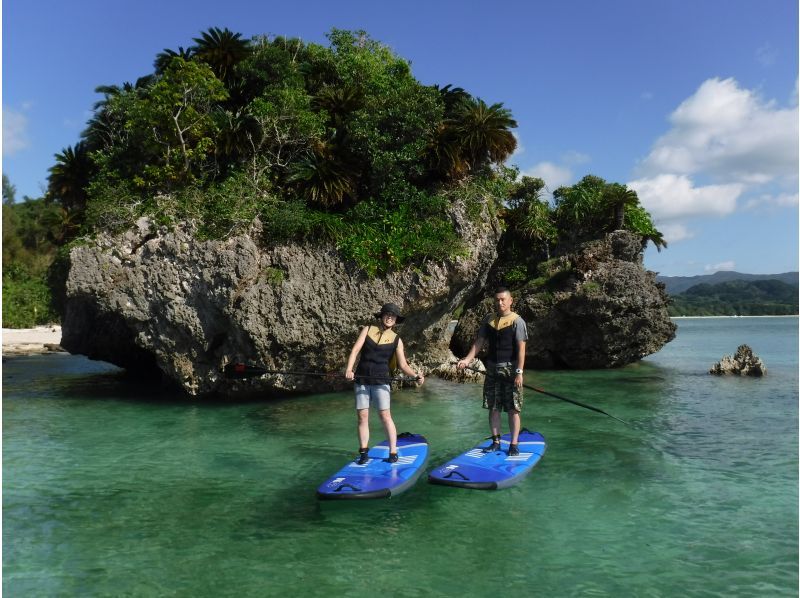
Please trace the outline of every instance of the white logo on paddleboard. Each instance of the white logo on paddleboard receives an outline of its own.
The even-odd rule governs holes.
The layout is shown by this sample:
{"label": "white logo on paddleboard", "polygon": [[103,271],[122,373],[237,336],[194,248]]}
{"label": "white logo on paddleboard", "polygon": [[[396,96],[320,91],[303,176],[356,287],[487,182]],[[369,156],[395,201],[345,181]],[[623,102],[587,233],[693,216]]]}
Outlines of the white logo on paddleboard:
{"label": "white logo on paddleboard", "polygon": [[526,461],[533,456],[533,453],[525,453],[523,452],[516,456],[510,456],[506,457],[507,462],[508,461]]}
{"label": "white logo on paddleboard", "polygon": [[346,477],[339,477],[332,480],[328,483],[328,486],[331,487],[338,485],[346,479]]}

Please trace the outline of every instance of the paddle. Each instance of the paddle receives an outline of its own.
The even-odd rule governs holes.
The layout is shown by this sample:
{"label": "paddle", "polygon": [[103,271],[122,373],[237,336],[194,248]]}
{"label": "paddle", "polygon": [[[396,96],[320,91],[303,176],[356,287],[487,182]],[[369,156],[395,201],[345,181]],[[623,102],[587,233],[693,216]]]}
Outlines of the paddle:
{"label": "paddle", "polygon": [[[624,424],[630,426],[629,423],[598,408],[587,404],[552,393],[543,390],[529,385],[523,384],[523,387],[548,396],[567,402],[571,403],[584,408],[603,414]],[[466,369],[482,374],[488,377],[493,377],[489,374],[471,366],[466,366]]]}
{"label": "paddle", "polygon": [[[258,366],[241,363],[228,363],[222,370],[226,378],[231,379],[244,379],[254,377],[258,377],[269,374],[318,377],[331,378],[342,378],[343,374],[319,372],[272,370]],[[419,380],[415,377],[395,377],[390,380],[397,381],[409,382]],[[364,378],[361,375],[357,378]]]}

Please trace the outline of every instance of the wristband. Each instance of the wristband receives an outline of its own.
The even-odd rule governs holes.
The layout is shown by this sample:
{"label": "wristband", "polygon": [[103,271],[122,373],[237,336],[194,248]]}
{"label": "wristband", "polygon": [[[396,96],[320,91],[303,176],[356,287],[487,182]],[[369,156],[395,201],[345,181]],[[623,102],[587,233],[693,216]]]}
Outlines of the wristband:
{"label": "wristband", "polygon": [[521,374],[523,373],[523,369],[519,368],[518,367],[515,371],[516,374]]}

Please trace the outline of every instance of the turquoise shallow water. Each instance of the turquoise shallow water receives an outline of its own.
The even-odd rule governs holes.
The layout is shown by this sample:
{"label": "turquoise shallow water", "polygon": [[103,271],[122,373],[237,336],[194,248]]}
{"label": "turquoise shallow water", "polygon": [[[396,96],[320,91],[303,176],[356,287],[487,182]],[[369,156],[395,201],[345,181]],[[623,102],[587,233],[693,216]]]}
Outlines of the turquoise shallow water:
{"label": "turquoise shallow water", "polygon": [[[491,493],[429,485],[423,477],[409,492],[390,500],[344,503],[319,503],[314,488],[354,453],[355,421],[350,392],[243,404],[199,404],[130,382],[113,367],[66,355],[10,358],[3,362],[3,591],[9,596],[272,596],[290,592],[302,596],[487,596],[507,592],[559,596],[797,596],[798,583],[798,318],[679,319],[677,340],[639,364],[612,371],[526,373],[526,382],[601,408],[634,424],[630,428],[610,418],[528,391],[523,424],[544,434],[549,449],[530,477],[516,487]],[[486,414],[480,407],[480,387],[430,379],[423,388],[394,393],[393,412],[399,429],[426,434],[431,444],[431,468],[487,435]],[[706,373],[712,364],[745,342],[766,362],[769,372],[764,379],[715,378]],[[381,427],[373,414],[373,440],[378,441]]]}

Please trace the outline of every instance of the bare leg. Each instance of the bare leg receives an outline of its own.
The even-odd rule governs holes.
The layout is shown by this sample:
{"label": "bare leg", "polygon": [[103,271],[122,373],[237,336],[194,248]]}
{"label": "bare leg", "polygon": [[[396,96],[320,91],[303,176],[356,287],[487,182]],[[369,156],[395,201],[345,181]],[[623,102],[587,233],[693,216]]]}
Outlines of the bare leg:
{"label": "bare leg", "polygon": [[389,441],[389,449],[390,453],[397,453],[397,436],[396,427],[391,416],[390,409],[385,410],[380,410],[379,413],[380,418]]}
{"label": "bare leg", "polygon": [[368,448],[369,436],[369,408],[357,409],[357,424],[359,443],[359,448]]}
{"label": "bare leg", "polygon": [[[512,410],[508,412],[508,420],[511,436],[511,444],[517,444],[520,431],[521,423],[521,419],[520,412],[516,410]],[[499,418],[499,412],[498,414],[498,420]]]}
{"label": "bare leg", "polygon": [[489,409],[489,418],[490,428],[492,436],[500,436],[501,432],[500,427],[500,411],[496,409]]}

